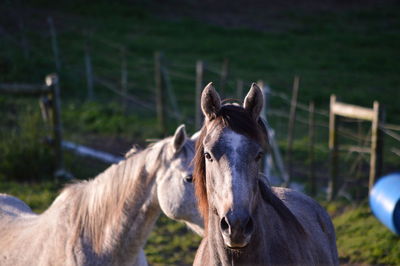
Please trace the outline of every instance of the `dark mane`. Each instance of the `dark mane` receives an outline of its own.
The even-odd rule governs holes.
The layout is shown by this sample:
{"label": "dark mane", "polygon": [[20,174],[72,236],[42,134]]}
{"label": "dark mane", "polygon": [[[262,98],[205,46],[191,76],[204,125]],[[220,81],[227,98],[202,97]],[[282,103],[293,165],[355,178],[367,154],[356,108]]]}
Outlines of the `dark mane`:
{"label": "dark mane", "polygon": [[205,226],[207,229],[208,213],[208,203],[206,186],[205,163],[203,141],[207,134],[207,125],[212,124],[216,127],[229,128],[234,131],[257,141],[260,145],[266,149],[268,148],[268,137],[265,125],[260,118],[256,122],[243,107],[236,105],[229,104],[221,107],[215,118],[211,120],[206,120],[200,132],[200,136],[196,143],[196,151],[194,159],[194,171],[193,175],[194,177],[195,191],[198,203],[199,210],[204,219]]}

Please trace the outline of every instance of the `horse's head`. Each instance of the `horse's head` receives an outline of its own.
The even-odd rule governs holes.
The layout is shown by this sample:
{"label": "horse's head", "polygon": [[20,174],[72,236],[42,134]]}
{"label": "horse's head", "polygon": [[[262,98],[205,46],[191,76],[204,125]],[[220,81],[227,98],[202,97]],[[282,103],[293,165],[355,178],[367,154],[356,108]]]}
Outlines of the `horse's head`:
{"label": "horse's head", "polygon": [[203,235],[203,222],[197,207],[194,190],[193,177],[193,169],[192,162],[194,155],[194,146],[195,140],[187,137],[184,125],[180,125],[177,129],[173,137],[166,139],[167,143],[165,147],[164,156],[164,162],[167,163],[161,167],[165,168],[157,179],[157,192],[159,203],[163,212],[170,218],[183,221],[197,233]]}
{"label": "horse's head", "polygon": [[263,104],[263,96],[259,86],[253,84],[244,101],[243,107],[238,105],[222,105],[218,94],[210,83],[202,92],[201,105],[205,120],[196,148],[195,165],[195,177],[196,193],[198,198],[200,210],[205,219],[206,223],[209,215],[218,215],[214,225],[208,224],[219,230],[227,247],[232,248],[243,248],[248,244],[254,231],[255,224],[252,217],[256,206],[259,193],[258,181],[259,165],[267,141],[265,127],[259,117]]}

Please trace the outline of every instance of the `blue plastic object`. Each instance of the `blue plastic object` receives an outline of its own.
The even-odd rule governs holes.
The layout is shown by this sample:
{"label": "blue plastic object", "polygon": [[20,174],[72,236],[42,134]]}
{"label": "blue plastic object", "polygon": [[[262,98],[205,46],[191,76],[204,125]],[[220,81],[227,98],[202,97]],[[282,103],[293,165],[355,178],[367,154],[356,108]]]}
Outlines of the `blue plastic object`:
{"label": "blue plastic object", "polygon": [[387,227],[396,234],[400,235],[400,173],[393,173],[380,178],[377,182],[372,189],[369,196],[370,206],[375,216]]}

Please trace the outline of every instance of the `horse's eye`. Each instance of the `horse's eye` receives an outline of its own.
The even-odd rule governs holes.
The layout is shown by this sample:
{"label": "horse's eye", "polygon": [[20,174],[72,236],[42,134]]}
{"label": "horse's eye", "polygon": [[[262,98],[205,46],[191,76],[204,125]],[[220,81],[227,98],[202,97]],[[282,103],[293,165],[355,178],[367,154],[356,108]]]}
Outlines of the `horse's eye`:
{"label": "horse's eye", "polygon": [[188,183],[192,183],[193,181],[193,176],[194,175],[190,174],[184,177],[184,181]]}
{"label": "horse's eye", "polygon": [[205,152],[204,155],[207,160],[212,161],[212,159],[211,155],[207,152]]}
{"label": "horse's eye", "polygon": [[258,161],[263,157],[264,153],[263,152],[259,152],[256,157],[255,160]]}

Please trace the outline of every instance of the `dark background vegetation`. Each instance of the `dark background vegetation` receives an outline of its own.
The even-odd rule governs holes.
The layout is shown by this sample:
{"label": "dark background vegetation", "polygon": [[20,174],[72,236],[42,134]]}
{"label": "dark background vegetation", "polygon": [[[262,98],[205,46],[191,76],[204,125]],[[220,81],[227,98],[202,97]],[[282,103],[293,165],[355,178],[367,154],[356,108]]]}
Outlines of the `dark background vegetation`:
{"label": "dark background vegetation", "polygon": [[[128,67],[128,92],[143,101],[154,104],[154,51],[163,52],[182,120],[170,116],[167,124],[170,135],[180,123],[186,123],[190,133],[194,133],[195,60],[206,60],[209,70],[205,79],[219,85],[219,72],[225,59],[229,59],[229,80],[223,93],[225,97],[235,96],[236,79],[242,79],[247,89],[251,82],[262,79],[277,93],[290,95],[294,74],[301,77],[299,101],[306,104],[313,100],[319,110],[329,110],[329,96],[334,93],[342,101],[370,108],[375,99],[385,106],[387,123],[400,124],[400,76],[398,72],[400,68],[400,6],[398,1],[240,1],[63,1],[34,0],[28,1],[5,1],[0,2],[0,82],[42,83],[45,75],[55,70],[47,17],[52,16],[56,28],[62,66],[59,73],[62,93],[62,119],[66,139],[119,155],[123,154],[134,144],[146,145],[146,139],[161,137],[156,125],[155,112],[128,102],[127,108],[123,108],[120,97],[103,86],[96,83],[94,101],[87,100],[84,54],[85,42],[90,47],[94,73],[118,87],[121,76],[121,48],[125,48]],[[42,142],[47,133],[36,99],[16,98],[0,95],[0,191],[15,195],[26,201],[35,211],[42,212],[56,196],[64,182],[53,182],[52,150]],[[400,239],[378,223],[369,210],[365,193],[357,194],[358,185],[364,189],[368,178],[368,166],[364,161],[356,175],[345,171],[353,164],[347,153],[342,155],[341,179],[358,181],[347,192],[347,198],[330,204],[322,202],[333,217],[337,232],[339,253],[343,263],[384,264],[400,264]],[[190,264],[199,239],[181,225],[162,216],[145,249],[149,260],[154,265],[173,264]],[[295,136],[295,181],[303,183],[307,180],[307,155],[308,149],[307,126],[297,122]],[[328,167],[327,128],[317,126],[317,171],[319,190],[318,199],[323,200]],[[94,177],[109,165],[81,158],[65,152],[67,170],[79,179]],[[287,135],[287,118],[270,114],[268,118],[276,133],[279,145],[284,153]],[[385,137],[384,174],[399,168],[399,158],[389,150],[399,144],[389,137]],[[286,114],[290,106],[279,97],[270,97],[270,108]],[[363,133],[366,137],[369,125],[363,122]],[[316,119],[322,123],[327,123],[327,117],[321,116]],[[297,117],[307,118],[307,113],[300,110]],[[356,130],[352,123],[343,123],[350,130]]]}

